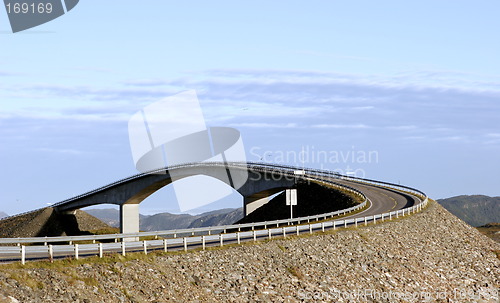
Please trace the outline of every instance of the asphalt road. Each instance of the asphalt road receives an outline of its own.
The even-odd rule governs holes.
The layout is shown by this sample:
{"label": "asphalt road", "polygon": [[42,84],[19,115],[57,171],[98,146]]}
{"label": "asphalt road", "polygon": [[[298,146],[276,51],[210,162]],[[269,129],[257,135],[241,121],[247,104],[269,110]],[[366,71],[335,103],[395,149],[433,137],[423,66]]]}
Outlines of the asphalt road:
{"label": "asphalt road", "polygon": [[371,203],[371,207],[361,212],[345,218],[356,218],[368,216],[390,212],[409,207],[419,203],[419,199],[417,197],[385,188],[370,185],[362,184],[355,182],[336,179],[331,179],[336,183],[352,187],[364,193]]}

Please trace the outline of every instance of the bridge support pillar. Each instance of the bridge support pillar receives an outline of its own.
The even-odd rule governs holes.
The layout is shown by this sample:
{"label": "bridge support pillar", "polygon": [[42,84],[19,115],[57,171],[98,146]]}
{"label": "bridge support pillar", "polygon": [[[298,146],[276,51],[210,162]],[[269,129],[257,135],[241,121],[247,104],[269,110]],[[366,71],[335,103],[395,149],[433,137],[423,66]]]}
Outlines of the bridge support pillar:
{"label": "bridge support pillar", "polygon": [[246,216],[265,204],[266,204],[270,201],[269,197],[245,197],[244,200],[244,215]]}
{"label": "bridge support pillar", "polygon": [[[120,206],[120,233],[135,233],[139,232],[139,204],[124,204]],[[130,238],[124,238],[123,241],[139,241],[138,237],[132,237]]]}

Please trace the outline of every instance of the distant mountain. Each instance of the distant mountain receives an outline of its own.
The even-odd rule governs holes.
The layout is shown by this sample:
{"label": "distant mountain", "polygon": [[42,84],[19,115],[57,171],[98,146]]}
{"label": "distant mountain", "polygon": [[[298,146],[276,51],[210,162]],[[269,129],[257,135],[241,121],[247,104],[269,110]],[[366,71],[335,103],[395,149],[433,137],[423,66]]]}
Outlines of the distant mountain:
{"label": "distant mountain", "polygon": [[[85,212],[99,219],[112,227],[119,227],[120,223],[119,218],[120,214],[118,209],[108,208],[110,209],[91,209],[85,210]],[[145,217],[147,217],[143,215],[140,215],[140,220],[144,218]]]}
{"label": "distant mountain", "polygon": [[[165,230],[176,229],[183,229],[195,227],[203,227],[221,225],[228,225],[234,223],[243,217],[243,212],[241,208],[236,209],[228,208],[208,212],[197,215],[162,213],[149,216],[140,215],[140,227],[141,231]],[[98,218],[109,225],[115,227],[119,227],[119,210],[115,209],[90,209],[85,211]]]}
{"label": "distant mountain", "polygon": [[[140,229],[144,231],[179,229],[183,229],[197,227],[204,227],[220,225],[228,225],[234,223],[243,217],[242,209],[222,209],[203,213],[198,215],[180,214],[163,213],[150,216],[145,216],[140,223]],[[240,218],[237,213],[242,213]]]}
{"label": "distant mountain", "polygon": [[176,229],[186,229],[190,224],[193,220],[193,216],[188,214],[177,214],[165,213],[161,213],[150,216],[148,216],[140,220],[140,229],[143,231],[165,230]]}
{"label": "distant mountain", "polygon": [[242,208],[238,208],[226,213],[215,213],[211,214],[207,213],[203,216],[195,220],[190,224],[189,228],[206,227],[212,226],[229,225],[234,223],[240,220],[244,217],[243,210]]}
{"label": "distant mountain", "polygon": [[470,225],[476,227],[491,223],[500,223],[500,197],[492,197],[481,195],[463,195],[444,199],[440,199],[436,201],[450,212]]}
{"label": "distant mountain", "polygon": [[119,210],[110,208],[112,209],[89,209],[84,211],[87,212],[87,213],[99,219],[109,225],[113,227],[119,227]]}
{"label": "distant mountain", "polygon": [[4,213],[6,212],[1,212],[0,210],[0,219],[3,218],[8,217],[8,214]]}

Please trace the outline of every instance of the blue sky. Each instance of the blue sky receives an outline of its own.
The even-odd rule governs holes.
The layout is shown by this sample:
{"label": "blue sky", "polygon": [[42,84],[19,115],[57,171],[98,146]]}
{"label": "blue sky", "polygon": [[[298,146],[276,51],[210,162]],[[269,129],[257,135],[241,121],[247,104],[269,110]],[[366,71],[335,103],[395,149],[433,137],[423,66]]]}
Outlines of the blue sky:
{"label": "blue sky", "polygon": [[[296,164],[292,156],[304,149],[310,151],[305,166],[357,172],[367,177],[404,184],[424,190],[434,199],[463,194],[500,195],[497,172],[500,168],[500,41],[498,37],[500,3],[493,1],[420,1],[412,3],[397,1],[256,1],[244,3],[233,1],[196,2],[192,1],[82,1],[72,11],[53,21],[28,31],[12,34],[5,10],[0,10],[0,199],[0,209],[10,214],[25,211],[59,201],[136,173],[128,142],[127,122],[135,112],[167,96],[191,89],[196,89],[208,126],[233,126],[241,131],[249,160]],[[167,188],[141,205],[141,212],[175,211],[177,206]],[[241,199],[234,195],[220,205],[238,207]],[[345,155],[366,155],[371,153],[378,157],[363,161]],[[320,161],[311,156],[325,154],[330,156]]]}

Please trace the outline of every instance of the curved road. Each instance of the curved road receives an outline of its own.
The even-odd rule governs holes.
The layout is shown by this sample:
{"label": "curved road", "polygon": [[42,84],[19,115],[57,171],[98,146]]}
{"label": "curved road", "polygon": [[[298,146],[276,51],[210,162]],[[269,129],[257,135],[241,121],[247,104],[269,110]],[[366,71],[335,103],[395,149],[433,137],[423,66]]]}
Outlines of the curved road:
{"label": "curved road", "polygon": [[354,188],[364,193],[365,195],[371,203],[370,207],[367,209],[354,215],[345,218],[360,218],[362,217],[380,214],[402,209],[416,205],[420,200],[415,196],[385,188],[377,186],[362,184],[357,182],[334,179],[330,180],[341,185],[346,185]]}

